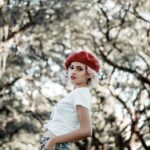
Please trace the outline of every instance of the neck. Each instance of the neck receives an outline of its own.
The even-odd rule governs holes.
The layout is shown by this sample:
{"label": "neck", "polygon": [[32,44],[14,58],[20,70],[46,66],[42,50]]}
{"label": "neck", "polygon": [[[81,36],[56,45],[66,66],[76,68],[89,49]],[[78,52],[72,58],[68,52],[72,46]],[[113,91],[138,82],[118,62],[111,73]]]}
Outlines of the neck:
{"label": "neck", "polygon": [[76,85],[75,84],[74,89],[82,87],[90,87],[87,85]]}

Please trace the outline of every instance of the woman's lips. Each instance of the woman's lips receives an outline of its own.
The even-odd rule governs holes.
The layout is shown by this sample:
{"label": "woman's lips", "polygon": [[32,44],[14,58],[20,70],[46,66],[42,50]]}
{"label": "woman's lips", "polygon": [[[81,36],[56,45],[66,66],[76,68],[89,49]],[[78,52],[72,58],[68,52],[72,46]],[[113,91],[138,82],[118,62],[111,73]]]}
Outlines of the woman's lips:
{"label": "woman's lips", "polygon": [[72,81],[73,80],[77,78],[75,76],[71,76]]}

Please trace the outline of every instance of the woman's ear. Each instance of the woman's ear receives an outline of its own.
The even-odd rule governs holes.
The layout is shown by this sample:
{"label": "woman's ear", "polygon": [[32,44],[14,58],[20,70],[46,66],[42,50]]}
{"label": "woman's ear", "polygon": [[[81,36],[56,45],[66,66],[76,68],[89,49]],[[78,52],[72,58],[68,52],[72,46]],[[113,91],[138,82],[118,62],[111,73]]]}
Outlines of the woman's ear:
{"label": "woman's ear", "polygon": [[92,77],[92,74],[91,73],[87,73],[88,80],[89,79],[93,78]]}

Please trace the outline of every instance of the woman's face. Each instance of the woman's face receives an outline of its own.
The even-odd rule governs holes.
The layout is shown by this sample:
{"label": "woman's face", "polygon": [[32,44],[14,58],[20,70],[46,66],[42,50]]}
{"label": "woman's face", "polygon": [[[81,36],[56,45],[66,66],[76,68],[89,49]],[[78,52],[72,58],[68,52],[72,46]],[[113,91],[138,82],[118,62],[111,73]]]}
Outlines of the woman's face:
{"label": "woman's face", "polygon": [[81,87],[88,86],[88,82],[87,82],[90,77],[87,72],[86,66],[83,64],[79,62],[72,62],[70,66],[69,67],[68,71],[70,80],[71,80],[73,84],[77,87]]}

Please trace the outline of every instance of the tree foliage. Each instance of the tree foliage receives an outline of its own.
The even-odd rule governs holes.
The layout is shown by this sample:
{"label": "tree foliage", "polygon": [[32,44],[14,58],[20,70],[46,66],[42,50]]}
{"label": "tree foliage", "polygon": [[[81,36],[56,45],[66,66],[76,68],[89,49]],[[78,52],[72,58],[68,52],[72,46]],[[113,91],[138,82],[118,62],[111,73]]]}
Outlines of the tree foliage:
{"label": "tree foliage", "polygon": [[129,149],[133,149],[146,150],[150,149],[150,53],[150,2],[143,0],[126,1],[120,0],[95,0],[91,1],[47,0],[2,0],[0,3],[0,45],[1,52],[6,50],[8,53],[5,72],[0,80],[0,140],[0,146],[4,149],[32,149],[38,146],[42,126],[47,121],[53,105],[69,90],[68,80],[65,73],[63,63],[68,54],[79,49],[87,49],[96,54],[100,61],[101,68],[98,85],[94,87],[92,91],[93,97],[92,103],[93,132],[93,137],[78,142],[74,144],[75,149],[90,149],[101,150],[116,149],[120,150]]}

